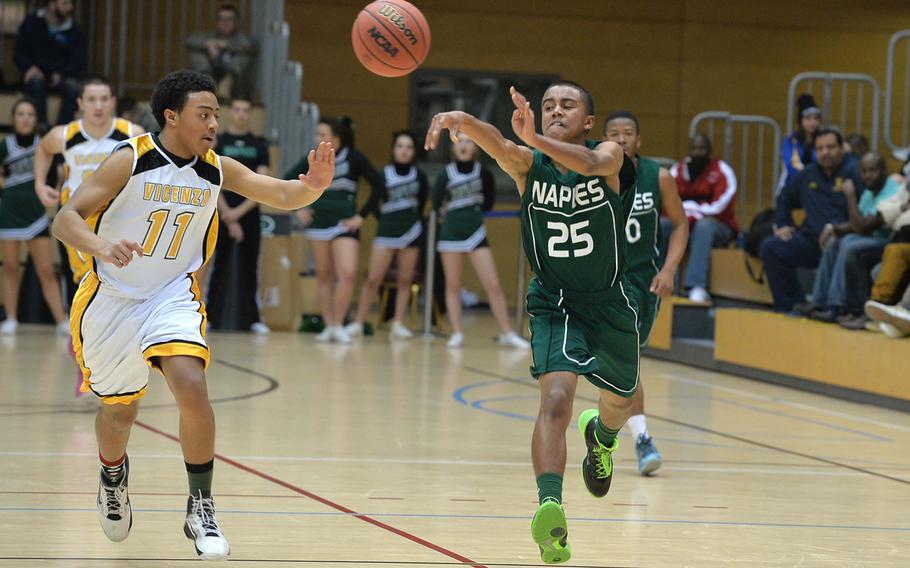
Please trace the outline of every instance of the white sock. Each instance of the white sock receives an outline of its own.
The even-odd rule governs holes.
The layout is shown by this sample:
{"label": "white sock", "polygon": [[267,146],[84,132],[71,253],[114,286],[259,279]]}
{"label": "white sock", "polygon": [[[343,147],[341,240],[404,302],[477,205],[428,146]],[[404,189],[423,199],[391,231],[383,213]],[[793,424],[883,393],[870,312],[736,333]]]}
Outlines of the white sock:
{"label": "white sock", "polygon": [[627,424],[633,432],[633,438],[637,440],[642,435],[649,436],[647,428],[645,414],[632,416],[628,419]]}

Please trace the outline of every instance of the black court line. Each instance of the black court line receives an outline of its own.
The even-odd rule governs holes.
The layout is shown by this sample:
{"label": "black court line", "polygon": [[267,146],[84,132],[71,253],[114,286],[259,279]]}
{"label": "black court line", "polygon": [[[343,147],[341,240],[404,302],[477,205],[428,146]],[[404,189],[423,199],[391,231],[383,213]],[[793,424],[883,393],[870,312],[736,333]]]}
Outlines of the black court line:
{"label": "black court line", "polygon": [[[431,561],[372,560],[326,560],[304,559],[239,559],[231,557],[229,563],[284,564],[291,563],[325,565],[333,564],[372,565],[405,566],[465,566],[461,562]],[[140,557],[133,558],[115,557],[26,557],[0,556],[0,560],[70,561],[169,562],[183,562],[199,564],[200,560],[196,558],[162,558]],[[598,565],[561,564],[561,568],[639,568],[631,566]],[[534,562],[533,564],[525,563],[484,563],[487,567],[526,568],[540,563]]]}
{"label": "black court line", "polygon": [[[722,432],[694,424],[657,415],[647,412],[647,416],[664,422],[729,439],[750,445],[806,459],[892,481],[905,485],[910,485],[910,481],[896,477],[818,456],[797,451],[739,436]],[[461,367],[466,370],[483,376],[487,376],[538,390],[537,383],[511,377],[471,367]],[[597,404],[599,400],[583,396],[577,395],[576,398]]]}
{"label": "black court line", "polygon": [[[211,405],[249,399],[269,394],[279,388],[279,382],[270,376],[229,362],[222,359],[214,359],[214,361],[240,372],[252,375],[265,380],[268,384],[265,388],[249,393],[225,397],[210,399]],[[23,416],[35,416],[47,414],[95,414],[99,410],[96,405],[73,406],[73,405],[50,407],[41,404],[48,410],[30,410],[6,413],[0,413],[0,418]],[[141,406],[141,410],[150,410],[176,407],[176,403],[150,404]],[[81,405],[81,401],[75,401],[74,405]]]}

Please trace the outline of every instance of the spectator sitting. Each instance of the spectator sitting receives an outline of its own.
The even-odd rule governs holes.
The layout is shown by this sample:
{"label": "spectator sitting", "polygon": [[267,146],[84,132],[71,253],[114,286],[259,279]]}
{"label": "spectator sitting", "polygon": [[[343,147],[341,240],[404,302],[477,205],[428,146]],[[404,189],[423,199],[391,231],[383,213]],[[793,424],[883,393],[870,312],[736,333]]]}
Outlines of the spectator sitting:
{"label": "spectator sitting", "polygon": [[[710,266],[711,251],[712,247],[725,247],[735,238],[739,231],[734,212],[734,198],[737,188],[736,177],[731,167],[722,160],[713,158],[711,141],[706,135],[699,134],[692,137],[689,143],[689,156],[671,167],[670,173],[674,178],[690,224],[690,249],[684,284],[690,300],[702,302],[711,300],[707,291]],[[661,218],[662,234],[669,235],[671,231],[669,219]]]}
{"label": "spectator sitting", "polygon": [[130,96],[125,96],[117,99],[117,115],[139,125],[148,132],[159,132],[161,128],[148,105],[140,103]]}
{"label": "spectator sitting", "polygon": [[784,170],[780,182],[780,187],[784,187],[800,172],[809,165],[816,162],[816,156],[814,148],[814,140],[821,126],[822,118],[822,113],[811,94],[806,93],[799,96],[797,101],[798,113],[798,128],[782,140],[781,153]]}
{"label": "spectator sitting", "polygon": [[845,151],[859,159],[866,155],[869,151],[869,144],[867,138],[859,132],[853,132],[855,133],[848,134],[845,139]]}
{"label": "spectator sitting", "polygon": [[74,5],[72,0],[50,0],[45,7],[27,16],[18,29],[14,50],[14,61],[22,74],[23,90],[26,96],[36,103],[39,124],[45,128],[49,123],[47,116],[47,92],[51,89],[61,91],[61,104],[57,118],[57,124],[65,124],[73,120],[79,89],[79,75],[81,71],[83,49],[80,28],[73,20]]}
{"label": "spectator sitting", "polygon": [[215,33],[207,32],[200,32],[187,37],[186,44],[192,69],[212,76],[218,84],[218,96],[225,98],[237,98],[253,91],[250,64],[256,48],[251,39],[239,31],[239,12],[232,4],[223,4],[219,9],[217,15],[217,24]]}
{"label": "spectator sitting", "polygon": [[887,177],[885,158],[876,153],[867,153],[860,162],[861,177],[865,191],[860,188],[861,196],[857,205],[857,191],[851,179],[843,180],[843,190],[847,199],[849,220],[842,223],[825,225],[819,237],[819,244],[824,252],[816,276],[811,304],[796,305],[796,310],[802,313],[808,311],[812,319],[829,323],[848,323],[862,312],[862,303],[868,296],[869,264],[877,264],[892,232],[877,212],[878,204],[896,194],[901,186],[895,179]]}
{"label": "spectator sitting", "polygon": [[[861,183],[854,162],[845,160],[841,133],[833,129],[826,128],[819,130],[815,138],[815,151],[819,162],[807,167],[793,178],[777,197],[773,235],[762,243],[760,250],[776,311],[788,313],[797,305],[806,300],[797,277],[797,267],[814,268],[818,266],[821,255],[819,238],[826,225],[843,223],[848,220],[847,201],[843,190],[844,180],[851,178],[858,187]],[[806,212],[805,222],[798,228],[793,225],[792,210],[801,208]]]}

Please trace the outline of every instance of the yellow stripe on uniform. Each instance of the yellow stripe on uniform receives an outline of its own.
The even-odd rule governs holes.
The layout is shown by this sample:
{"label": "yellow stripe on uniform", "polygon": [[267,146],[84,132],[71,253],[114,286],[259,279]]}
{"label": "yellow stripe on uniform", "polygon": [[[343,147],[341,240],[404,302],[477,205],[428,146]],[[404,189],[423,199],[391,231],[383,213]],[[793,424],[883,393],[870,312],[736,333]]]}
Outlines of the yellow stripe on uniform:
{"label": "yellow stripe on uniform", "polygon": [[214,150],[209,149],[203,157],[203,161],[211,165],[216,168],[220,168],[219,167],[217,156]]}
{"label": "yellow stripe on uniform", "polygon": [[65,137],[65,142],[68,142],[81,131],[80,122],[77,120],[71,122],[66,126]]}
{"label": "yellow stripe on uniform", "polygon": [[126,395],[122,395],[104,396],[100,397],[102,403],[107,405],[122,404],[127,405],[145,396],[148,387],[144,387],[135,393]]}
{"label": "yellow stripe on uniform", "polygon": [[73,301],[70,318],[70,327],[76,360],[82,370],[83,382],[81,389],[84,393],[89,391],[91,371],[85,364],[82,331],[82,321],[89,306],[97,294],[101,282],[94,273],[90,273],[86,279],[80,284]]}
{"label": "yellow stripe on uniform", "polygon": [[130,142],[136,150],[136,159],[140,158],[147,152],[156,149],[150,133],[146,133],[130,140]]}
{"label": "yellow stripe on uniform", "polygon": [[207,313],[205,305],[198,283],[195,273],[190,276],[191,280],[191,290],[195,301],[199,302],[199,308],[197,311],[202,315],[202,321],[200,327],[200,334],[204,340],[206,336],[207,322]]}
{"label": "yellow stripe on uniform", "polygon": [[204,363],[204,368],[208,368],[210,360],[210,354],[208,349],[198,344],[178,341],[173,341],[150,346],[143,352],[143,356],[148,366],[161,371],[160,367],[151,361],[154,357],[193,356],[202,359]]}
{"label": "yellow stripe on uniform", "polygon": [[131,132],[130,123],[127,119],[117,118],[115,121],[115,130],[120,132],[130,138]]}
{"label": "yellow stripe on uniform", "polygon": [[219,229],[219,221],[217,209],[213,213],[205,239],[202,264],[200,265],[200,269],[206,265],[213,256],[216,248]]}

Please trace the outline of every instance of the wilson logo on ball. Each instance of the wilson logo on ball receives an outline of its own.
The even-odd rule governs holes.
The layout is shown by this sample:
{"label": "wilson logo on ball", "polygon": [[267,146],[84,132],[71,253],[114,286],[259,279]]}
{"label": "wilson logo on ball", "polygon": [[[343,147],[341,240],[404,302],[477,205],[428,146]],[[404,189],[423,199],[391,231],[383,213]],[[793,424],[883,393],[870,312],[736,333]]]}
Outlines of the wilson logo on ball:
{"label": "wilson logo on ball", "polygon": [[378,14],[384,17],[397,27],[399,28],[411,45],[417,45],[417,39],[412,31],[407,25],[405,16],[401,15],[392,5],[384,4],[378,9]]}
{"label": "wilson logo on ball", "polygon": [[389,39],[384,36],[374,25],[369,31],[371,39],[388,54],[393,57],[396,57],[398,53],[398,48],[394,47]]}

